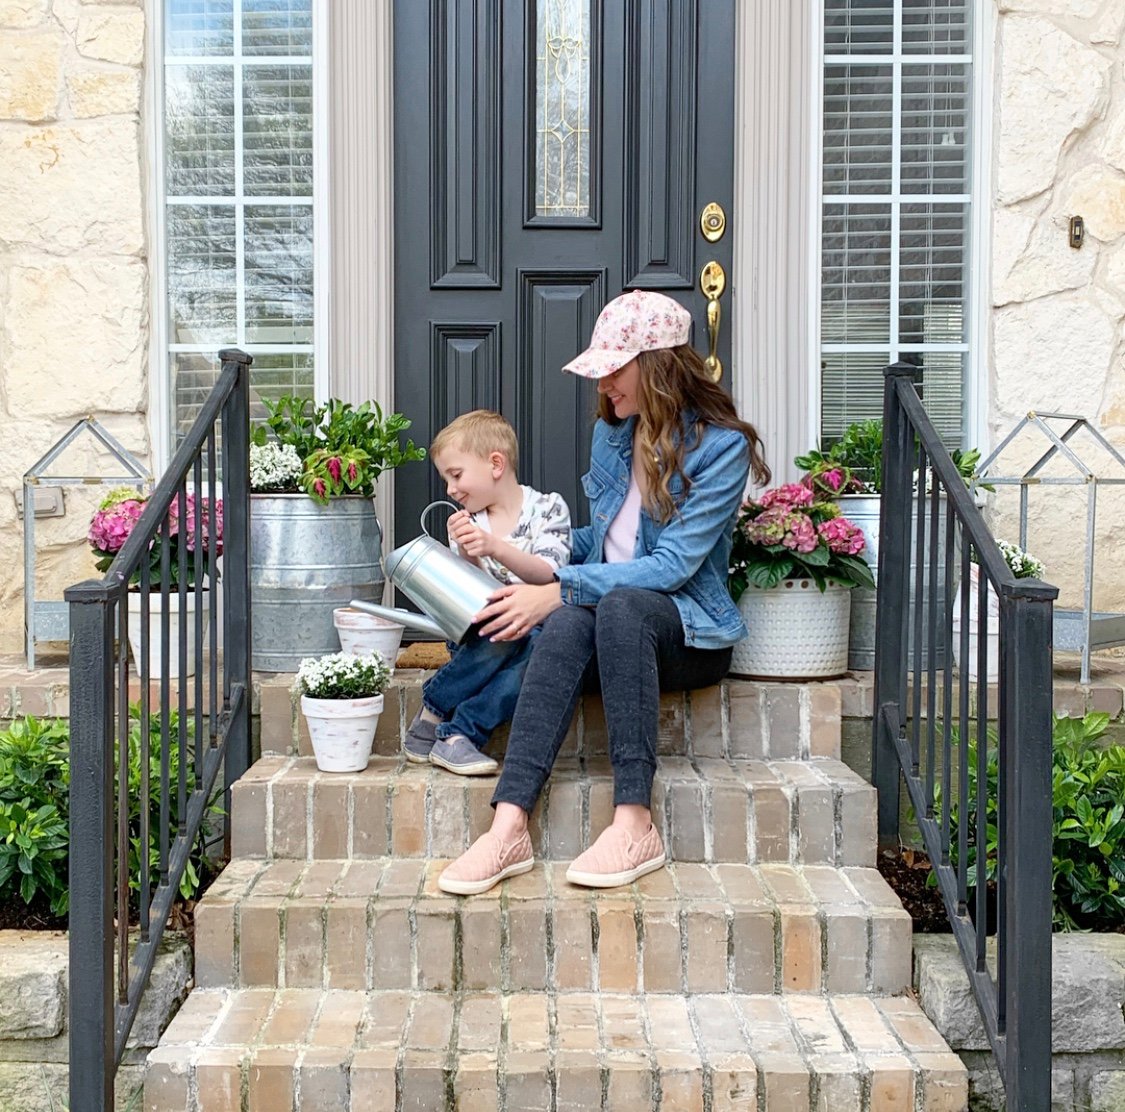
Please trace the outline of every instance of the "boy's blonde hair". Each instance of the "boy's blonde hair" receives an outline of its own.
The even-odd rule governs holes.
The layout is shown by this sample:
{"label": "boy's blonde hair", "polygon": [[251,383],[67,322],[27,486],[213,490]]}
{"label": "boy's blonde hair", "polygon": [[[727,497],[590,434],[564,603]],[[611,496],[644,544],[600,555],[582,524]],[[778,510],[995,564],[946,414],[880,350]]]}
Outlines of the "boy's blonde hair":
{"label": "boy's blonde hair", "polygon": [[478,409],[459,416],[435,435],[430,447],[430,456],[434,457],[448,448],[457,448],[483,459],[493,452],[498,451],[505,455],[513,472],[518,470],[518,444],[514,428],[502,415],[494,411]]}

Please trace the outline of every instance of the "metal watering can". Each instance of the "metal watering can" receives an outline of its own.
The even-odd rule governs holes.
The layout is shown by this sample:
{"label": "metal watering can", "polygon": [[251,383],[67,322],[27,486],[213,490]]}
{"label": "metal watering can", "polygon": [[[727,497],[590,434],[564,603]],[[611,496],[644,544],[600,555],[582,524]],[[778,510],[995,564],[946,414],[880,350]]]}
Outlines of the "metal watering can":
{"label": "metal watering can", "polygon": [[351,600],[352,607],[455,642],[460,643],[471,627],[473,617],[488,604],[488,599],[499,587],[498,582],[484,571],[457,555],[447,546],[429,534],[426,528],[426,517],[435,506],[446,505],[460,509],[452,503],[441,500],[430,503],[423,511],[419,520],[424,534],[391,551],[384,563],[386,577],[424,612],[425,616],[401,609],[383,606],[364,600]]}

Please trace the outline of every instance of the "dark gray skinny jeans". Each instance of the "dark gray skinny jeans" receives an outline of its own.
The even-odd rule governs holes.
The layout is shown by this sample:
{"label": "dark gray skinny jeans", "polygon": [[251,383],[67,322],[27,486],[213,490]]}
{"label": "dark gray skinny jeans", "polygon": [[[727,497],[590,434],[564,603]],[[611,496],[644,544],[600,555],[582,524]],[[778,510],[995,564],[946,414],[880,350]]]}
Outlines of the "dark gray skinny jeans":
{"label": "dark gray skinny jeans", "polygon": [[548,616],[531,654],[511,727],[502,772],[491,803],[510,802],[531,813],[547,780],[583,690],[601,691],[614,776],[614,804],[650,805],[655,768],[660,692],[700,688],[718,683],[730,667],[731,649],[698,649],[685,646],[679,611],[669,594],[637,588],[618,588],[608,592],[594,608],[565,605]]}

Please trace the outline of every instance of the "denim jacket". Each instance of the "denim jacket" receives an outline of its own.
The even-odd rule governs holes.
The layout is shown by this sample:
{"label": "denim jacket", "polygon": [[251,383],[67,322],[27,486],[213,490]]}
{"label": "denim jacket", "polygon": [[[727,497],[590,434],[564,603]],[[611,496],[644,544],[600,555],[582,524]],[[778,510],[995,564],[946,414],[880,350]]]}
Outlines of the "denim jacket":
{"label": "denim jacket", "polygon": [[607,530],[625,501],[632,465],[633,417],[615,426],[598,419],[593,436],[590,469],[581,482],[590,504],[591,525],[572,530],[572,562],[557,572],[564,604],[595,605],[611,588],[634,587],[666,592],[679,609],[686,645],[704,649],[729,647],[747,633],[727,586],[732,531],[749,472],[749,450],[745,437],[736,430],[706,425],[700,439],[685,455],[683,471],[691,483],[685,498],[678,475],[669,486],[679,510],[667,524],[658,524],[642,506],[634,560],[621,563],[604,563],[603,548]]}

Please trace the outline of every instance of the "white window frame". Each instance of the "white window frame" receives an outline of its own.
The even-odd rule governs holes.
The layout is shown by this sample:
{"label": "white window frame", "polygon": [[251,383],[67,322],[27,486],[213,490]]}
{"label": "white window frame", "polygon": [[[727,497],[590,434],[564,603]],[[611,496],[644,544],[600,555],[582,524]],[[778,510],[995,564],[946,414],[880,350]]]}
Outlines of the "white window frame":
{"label": "white window frame", "polygon": [[[170,462],[174,447],[170,359],[167,269],[164,116],[165,67],[164,46],[164,0],[147,0],[147,59],[144,99],[146,152],[146,193],[148,205],[150,330],[149,341],[149,423],[153,471],[159,475]],[[314,395],[318,400],[328,396],[330,379],[328,329],[330,298],[328,183],[329,162],[328,91],[328,0],[312,0],[313,172],[313,265],[314,299],[313,343],[305,345],[240,344],[241,337],[233,337],[223,346],[240,347],[250,353],[309,351],[314,359]],[[233,64],[237,73],[240,66],[241,0],[233,0],[235,49],[230,62],[204,59],[207,64]],[[242,275],[243,236],[240,218],[237,231],[238,263],[236,285],[240,319],[245,290]],[[236,182],[241,183],[241,102],[235,100]],[[200,350],[199,345],[177,345],[174,350]],[[291,59],[278,55],[269,61],[282,64]],[[177,58],[177,63],[192,59]]]}
{"label": "white window frame", "polygon": [[[820,365],[823,354],[878,352],[956,352],[965,354],[962,388],[962,447],[987,445],[990,371],[991,167],[992,116],[991,101],[995,24],[992,5],[976,0],[972,4],[972,55],[902,53],[902,0],[894,0],[893,20],[894,38],[891,53],[834,55],[842,63],[892,65],[892,180],[890,193],[880,194],[877,203],[890,205],[892,217],[889,299],[889,343],[824,344],[820,338],[823,277],[823,206],[835,203],[874,202],[868,197],[823,192],[823,106],[826,59],[823,0],[817,0],[810,26],[814,89],[810,101],[810,135],[815,147],[810,187],[810,272],[815,275],[809,318],[810,410],[808,424],[809,444],[820,444],[823,377]],[[915,203],[924,198],[942,203],[966,203],[969,207],[969,246],[964,297],[967,339],[959,344],[896,344],[899,320],[900,204]],[[969,63],[971,76],[969,104],[969,193],[924,196],[901,193],[901,64]]]}

